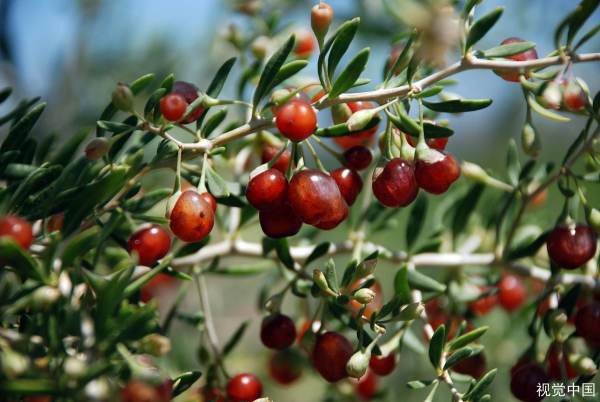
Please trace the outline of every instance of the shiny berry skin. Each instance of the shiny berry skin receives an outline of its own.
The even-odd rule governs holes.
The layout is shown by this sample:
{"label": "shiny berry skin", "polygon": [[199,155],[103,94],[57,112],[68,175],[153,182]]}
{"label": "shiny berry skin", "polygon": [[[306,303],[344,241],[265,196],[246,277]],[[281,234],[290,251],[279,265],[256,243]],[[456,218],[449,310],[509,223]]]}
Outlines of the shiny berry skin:
{"label": "shiny berry skin", "polygon": [[330,176],[318,170],[310,169],[306,169],[295,174],[290,182],[288,190],[288,199],[292,208],[302,220],[303,222],[325,230],[332,229],[341,223],[348,216],[348,207],[334,179]]}
{"label": "shiny berry skin", "polygon": [[[362,146],[369,145],[372,141],[379,125],[372,127],[372,128],[345,136],[338,137],[334,137],[334,141],[341,147],[344,149],[349,149],[355,146]],[[370,102],[357,101],[359,102],[352,102],[346,103],[350,110],[351,114],[361,110],[374,108],[376,106]]]}
{"label": "shiny berry skin", "polygon": [[292,141],[299,142],[304,140],[313,134],[317,127],[317,117],[316,112],[312,106],[306,101],[301,99],[294,99],[285,104],[277,109],[275,116],[276,120],[276,125],[281,134]]}
{"label": "shiny berry skin", "polygon": [[[278,158],[271,168],[273,168],[278,170],[284,174],[287,172],[288,166],[290,162],[291,157],[291,153],[289,150],[285,150]],[[261,158],[263,164],[268,162],[272,160],[279,151],[278,149],[272,146],[265,146],[262,151]]]}
{"label": "shiny berry skin", "polygon": [[368,371],[363,377],[361,377],[356,385],[356,392],[362,401],[369,401],[373,399],[376,395],[377,391],[378,380],[376,375],[372,371]]}
{"label": "shiny berry skin", "polygon": [[292,236],[298,233],[303,223],[301,219],[291,207],[288,202],[284,202],[284,203],[272,206],[264,210],[259,211],[259,222],[264,234],[272,238],[282,238]]}
{"label": "shiny berry skin", "polygon": [[444,153],[431,149],[427,151],[425,158],[418,158],[415,168],[415,176],[419,187],[428,192],[434,194],[441,194],[447,191],[452,184],[460,177],[460,166],[454,157],[450,154]]}
{"label": "shiny berry skin", "polygon": [[187,242],[197,242],[203,240],[212,230],[214,223],[214,214],[211,205],[204,200],[196,191],[188,190],[181,194],[171,210],[169,218],[171,231],[181,240]]}
{"label": "shiny berry skin", "polygon": [[154,265],[157,261],[165,256],[171,248],[171,240],[169,234],[160,225],[149,225],[151,226],[144,227],[132,234],[128,241],[128,249],[131,254],[135,253],[137,254],[141,265],[150,266]]}
{"label": "shiny berry skin", "polygon": [[130,380],[126,385],[121,391],[120,396],[121,397],[120,402],[162,402],[162,398],[160,396],[158,391],[152,386],[141,381],[137,380]]}
{"label": "shiny berry skin", "polygon": [[171,121],[179,121],[184,115],[188,105],[184,97],[180,95],[175,93],[171,93],[163,97],[160,101],[160,109],[162,114],[166,120]]}
{"label": "shiny berry skin", "polygon": [[499,292],[498,293],[498,300],[503,309],[509,312],[517,310],[527,298],[527,291],[520,278],[517,276],[508,274],[504,276],[500,281],[498,285]]}
{"label": "shiny berry skin", "polygon": [[[534,60],[538,58],[537,52],[534,47],[524,52],[507,57],[507,59],[515,61],[523,61]],[[520,71],[516,70],[506,70],[498,69],[493,71],[502,78],[507,81],[514,82],[519,82]],[[501,45],[509,44],[514,43],[524,42],[526,40],[516,37],[512,37],[506,39],[501,42]]]}
{"label": "shiny berry skin", "polygon": [[296,46],[294,52],[298,58],[309,58],[312,54],[315,48],[315,41],[311,32],[307,30],[300,32],[296,35]]}
{"label": "shiny berry skin", "polygon": [[281,204],[287,200],[288,183],[286,178],[283,173],[276,169],[272,168],[253,176],[248,183],[246,191],[246,197],[249,203],[257,209],[264,209],[276,204]]}
{"label": "shiny berry skin", "polygon": [[162,293],[163,293],[174,287],[177,283],[177,280],[172,276],[163,273],[159,273],[147,283],[140,289],[140,300],[145,303],[147,303],[154,298]]}
{"label": "shiny berry skin", "polygon": [[551,382],[543,369],[543,368],[536,363],[529,363],[520,367],[511,374],[511,379],[510,386],[512,394],[518,399],[524,402],[537,402],[543,400],[544,396],[539,396],[538,391],[538,384],[543,384]]}
{"label": "shiny berry skin", "polygon": [[0,218],[0,237],[10,237],[23,249],[29,249],[33,241],[33,233],[31,224],[23,218],[12,215],[8,215]]}
{"label": "shiny berry skin", "polygon": [[207,192],[204,192],[200,194],[200,197],[210,205],[213,212],[214,214],[216,211],[217,207],[217,203],[216,199],[211,193]]}
{"label": "shiny berry skin", "polygon": [[575,319],[575,326],[577,330],[577,334],[594,346],[600,345],[600,302],[595,301],[580,308],[577,312]]}
{"label": "shiny berry skin", "polygon": [[373,158],[371,151],[367,147],[361,146],[354,146],[344,152],[345,165],[348,167],[358,171],[366,169],[371,163]]}
{"label": "shiny berry skin", "polygon": [[486,360],[483,351],[473,356],[467,358],[452,366],[451,370],[458,373],[468,375],[476,379],[480,379],[486,372]]}
{"label": "shiny berry skin", "polygon": [[[198,98],[199,94],[196,86],[190,83],[182,81],[177,81],[173,84],[172,93],[182,95],[188,105]],[[199,106],[182,122],[186,124],[191,123],[195,121],[201,116],[205,109],[201,106]]]}
{"label": "shiny berry skin", "polygon": [[333,18],[334,13],[332,7],[328,4],[321,1],[311,8],[311,26],[315,32],[323,34],[327,31],[330,25]]}
{"label": "shiny berry skin", "polygon": [[414,169],[411,163],[399,158],[395,158],[388,162],[381,171],[376,172],[373,177],[372,187],[373,193],[380,203],[388,207],[403,207],[408,205],[414,201],[418,194],[419,189],[416,178]]}
{"label": "shiny berry skin", "polygon": [[[426,144],[431,148],[435,149],[439,151],[443,151],[445,149],[448,142],[448,138],[446,137],[443,137],[439,138],[430,138],[426,139]],[[405,133],[405,137],[407,141],[411,146],[415,147],[417,143],[417,139]]]}
{"label": "shiny berry skin", "polygon": [[342,167],[332,171],[331,176],[335,181],[344,199],[349,206],[353,205],[363,186],[362,178],[353,169]]}
{"label": "shiny berry skin", "polygon": [[[469,310],[476,316],[480,317],[488,314],[495,306],[498,302],[498,297],[496,294],[492,294],[483,297],[477,298],[479,299],[473,301],[468,304]],[[482,292],[488,291],[486,288],[481,288]]]}
{"label": "shiny berry skin", "polygon": [[369,366],[372,372],[380,376],[386,376],[392,373],[396,365],[395,353],[391,353],[385,356],[372,355],[370,359]]}
{"label": "shiny berry skin", "polygon": [[597,244],[597,238],[595,233],[589,226],[579,224],[575,226],[560,225],[554,228],[548,237],[547,242],[547,249],[549,256],[553,263],[560,267],[567,269],[575,269],[583,265],[595,256]]}
{"label": "shiny berry skin", "polygon": [[277,313],[264,318],[261,326],[260,337],[263,344],[267,347],[272,349],[281,350],[285,349],[292,345],[297,337],[295,325],[292,319],[285,315]]}
{"label": "shiny berry skin", "polygon": [[262,383],[255,375],[247,373],[242,373],[231,378],[227,384],[226,389],[227,396],[230,402],[251,402],[259,398],[262,394]]}
{"label": "shiny berry skin", "polygon": [[559,354],[560,348],[555,342],[550,347],[547,353],[547,373],[548,377],[552,380],[559,380],[563,378],[562,371],[564,366],[565,374],[568,379],[575,379],[578,375],[577,371],[571,366],[568,360],[568,357],[565,351],[563,351],[562,358],[563,359],[559,359]]}
{"label": "shiny berry skin", "polygon": [[278,383],[282,385],[288,385],[294,382],[301,377],[302,371],[302,358],[298,351],[290,350],[275,352],[269,359],[268,366],[270,376]]}
{"label": "shiny berry skin", "polygon": [[[367,304],[363,314],[367,319],[370,319],[373,312],[378,311],[383,307],[383,290],[381,284],[377,279],[368,287],[375,293],[375,296],[371,302]],[[356,315],[362,308],[364,306],[355,300],[351,300],[350,304],[350,308]],[[350,289],[353,291],[358,290],[370,278],[363,278],[352,285]]]}
{"label": "shiny berry skin", "polygon": [[346,364],[354,352],[352,344],[341,334],[334,332],[327,332],[318,336],[316,342],[313,352],[313,363],[315,368],[326,381],[333,383],[338,381],[347,377],[346,368]]}

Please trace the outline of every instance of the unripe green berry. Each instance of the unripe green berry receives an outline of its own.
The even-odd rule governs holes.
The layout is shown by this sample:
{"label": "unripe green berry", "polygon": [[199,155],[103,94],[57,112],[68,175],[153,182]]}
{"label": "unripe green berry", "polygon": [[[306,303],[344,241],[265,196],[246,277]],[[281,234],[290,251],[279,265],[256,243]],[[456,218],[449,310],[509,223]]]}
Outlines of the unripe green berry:
{"label": "unripe green berry", "polygon": [[524,126],[521,133],[521,141],[524,152],[528,155],[532,157],[537,157],[541,150],[541,144],[538,136],[535,130],[531,125],[527,123]]}
{"label": "unripe green berry", "polygon": [[349,118],[346,123],[349,131],[359,131],[365,128],[372,120],[376,113],[373,109],[363,109],[352,114]]}
{"label": "unripe green berry", "polygon": [[115,89],[112,94],[112,103],[117,109],[122,111],[129,112],[133,110],[133,94],[130,88],[125,84],[119,83]]}

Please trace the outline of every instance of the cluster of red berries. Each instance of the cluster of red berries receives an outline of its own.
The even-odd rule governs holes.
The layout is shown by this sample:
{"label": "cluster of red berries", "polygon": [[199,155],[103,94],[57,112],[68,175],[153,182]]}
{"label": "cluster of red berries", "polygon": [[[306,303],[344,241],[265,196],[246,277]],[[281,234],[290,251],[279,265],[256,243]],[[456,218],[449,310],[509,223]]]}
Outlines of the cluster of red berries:
{"label": "cluster of red berries", "polygon": [[[182,81],[178,81],[173,84],[172,91],[160,100],[160,111],[165,119],[172,122],[179,122],[184,116],[188,106],[201,95],[200,94],[198,88],[194,85],[188,82]],[[201,116],[204,111],[203,106],[199,106],[191,112],[181,123],[186,124],[194,122]]]}

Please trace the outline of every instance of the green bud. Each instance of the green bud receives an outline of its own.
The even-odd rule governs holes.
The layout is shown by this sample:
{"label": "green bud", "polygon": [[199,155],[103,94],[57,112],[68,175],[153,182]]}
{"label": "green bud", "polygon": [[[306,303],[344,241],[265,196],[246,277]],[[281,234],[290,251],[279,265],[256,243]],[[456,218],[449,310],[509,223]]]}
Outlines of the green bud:
{"label": "green bud", "polygon": [[14,378],[18,377],[27,371],[30,365],[30,361],[28,357],[16,352],[10,348],[6,348],[2,350],[0,356],[0,360],[2,368],[2,372],[9,378]]}
{"label": "green bud", "polygon": [[357,301],[359,303],[364,305],[369,303],[375,298],[376,294],[372,289],[366,288],[362,288],[358,290],[353,294],[353,299]]}
{"label": "green bud", "polygon": [[365,351],[357,351],[349,360],[346,365],[346,371],[349,376],[355,378],[359,378],[363,376],[366,372],[369,365],[370,356],[371,356],[370,349]]}
{"label": "green bud", "polygon": [[266,36],[258,36],[252,43],[250,47],[252,54],[257,58],[255,59],[261,60],[265,58],[268,53],[271,46],[271,40]]}
{"label": "green bud", "polygon": [[278,89],[273,92],[273,93],[270,100],[273,104],[277,106],[281,106],[287,102],[294,96],[293,92],[287,89]]}
{"label": "green bud", "polygon": [[330,295],[336,296],[335,292],[329,287],[327,280],[324,274],[320,270],[316,269],[313,272],[313,280],[316,285],[324,292]]}
{"label": "green bud", "polygon": [[86,146],[85,149],[85,155],[87,159],[93,161],[101,159],[109,150],[109,142],[106,138],[102,137],[92,139]]}
{"label": "green bud", "polygon": [[461,165],[461,171],[464,176],[475,181],[485,184],[489,178],[489,176],[485,170],[480,166],[474,163],[464,161]]}
{"label": "green bud", "polygon": [[127,112],[131,112],[133,109],[133,94],[131,90],[128,85],[122,83],[118,83],[116,88],[112,94],[112,104],[119,110]]}
{"label": "green bud", "polygon": [[423,313],[424,307],[420,302],[416,302],[407,305],[402,308],[397,318],[400,321],[411,321],[417,319]]}
{"label": "green bud", "polygon": [[53,287],[47,286],[43,286],[36,289],[32,294],[31,302],[31,306],[35,309],[44,309],[48,308],[56,302],[60,297],[60,293],[59,289]]}
{"label": "green bud", "polygon": [[600,210],[599,210],[595,208],[586,208],[586,218],[587,222],[590,226],[596,233],[600,233]]}
{"label": "green bud", "polygon": [[371,109],[366,109],[355,112],[349,118],[346,123],[349,131],[359,131],[365,128],[372,120],[376,113]]}
{"label": "green bud", "polygon": [[377,259],[367,259],[369,260],[365,260],[358,265],[353,278],[355,281],[359,279],[361,279],[373,274],[377,265]]}
{"label": "green bud", "polygon": [[542,94],[542,102],[545,107],[558,110],[560,109],[562,98],[562,92],[560,86],[557,82],[551,81],[547,85]]}
{"label": "green bud", "polygon": [[534,158],[538,156],[541,150],[541,144],[539,138],[533,126],[527,123],[524,126],[521,133],[521,140],[523,151],[528,155]]}

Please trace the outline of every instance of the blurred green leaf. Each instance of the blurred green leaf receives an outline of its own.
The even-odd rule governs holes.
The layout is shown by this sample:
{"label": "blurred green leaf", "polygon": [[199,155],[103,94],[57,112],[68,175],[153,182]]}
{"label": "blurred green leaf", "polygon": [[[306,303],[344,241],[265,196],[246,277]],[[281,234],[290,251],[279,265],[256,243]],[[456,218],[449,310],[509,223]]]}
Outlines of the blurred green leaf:
{"label": "blurred green leaf", "polygon": [[441,359],[444,348],[445,342],[445,326],[441,324],[434,333],[430,341],[429,350],[429,357],[430,361],[435,368],[440,368]]}
{"label": "blurred green leaf", "polygon": [[526,51],[535,47],[536,45],[534,42],[524,41],[520,42],[510,43],[494,47],[486,50],[482,52],[482,58],[502,58],[522,53]]}
{"label": "blurred green leaf", "polygon": [[475,44],[486,35],[488,31],[494,26],[501,16],[504,10],[502,7],[497,7],[497,8],[483,16],[479,19],[474,22],[470,29],[468,33],[465,47],[467,51]]}
{"label": "blurred green leaf", "polygon": [[242,338],[250,322],[251,321],[244,321],[237,329],[230,338],[225,344],[222,351],[222,354],[224,357],[230,354],[231,352],[237,345]]}

